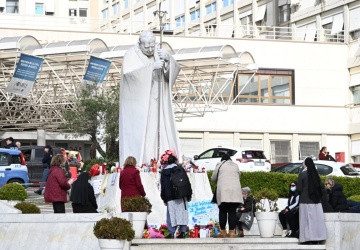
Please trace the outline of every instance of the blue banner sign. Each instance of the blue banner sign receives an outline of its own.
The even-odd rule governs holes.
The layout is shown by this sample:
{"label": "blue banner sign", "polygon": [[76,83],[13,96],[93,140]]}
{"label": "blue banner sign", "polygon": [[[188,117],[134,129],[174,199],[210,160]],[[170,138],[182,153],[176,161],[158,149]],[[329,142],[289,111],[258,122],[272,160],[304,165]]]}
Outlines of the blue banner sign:
{"label": "blue banner sign", "polygon": [[84,76],[83,80],[88,82],[97,83],[102,83],[109,69],[111,62],[107,60],[91,56],[89,62],[88,67]]}
{"label": "blue banner sign", "polygon": [[18,62],[13,76],[5,90],[7,92],[25,96],[28,96],[33,87],[35,81],[38,73],[39,72],[43,62],[42,58],[30,55],[25,54],[21,54]]}

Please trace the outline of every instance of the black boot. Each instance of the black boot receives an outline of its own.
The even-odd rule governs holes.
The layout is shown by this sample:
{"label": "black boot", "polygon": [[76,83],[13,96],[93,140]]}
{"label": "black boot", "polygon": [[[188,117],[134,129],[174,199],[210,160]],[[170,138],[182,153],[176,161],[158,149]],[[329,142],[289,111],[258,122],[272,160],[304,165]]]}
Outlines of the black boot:
{"label": "black boot", "polygon": [[174,235],[170,233],[164,238],[167,239],[173,239],[174,237]]}
{"label": "black boot", "polygon": [[177,238],[185,238],[185,232],[181,232]]}
{"label": "black boot", "polygon": [[43,194],[42,193],[42,190],[40,189],[37,190],[33,192],[39,195]]}

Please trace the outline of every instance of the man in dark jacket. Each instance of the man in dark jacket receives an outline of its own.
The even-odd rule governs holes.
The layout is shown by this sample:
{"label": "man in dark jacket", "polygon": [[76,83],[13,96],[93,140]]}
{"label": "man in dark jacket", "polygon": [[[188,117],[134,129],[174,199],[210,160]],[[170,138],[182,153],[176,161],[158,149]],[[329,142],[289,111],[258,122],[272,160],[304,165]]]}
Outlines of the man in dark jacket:
{"label": "man in dark jacket", "polygon": [[[48,177],[50,166],[51,160],[53,156],[52,148],[50,145],[46,145],[44,148],[44,155],[42,160],[43,166],[43,170],[42,179],[40,184],[40,188],[37,190],[33,192],[40,195],[41,195],[43,190],[46,185],[46,182]],[[60,165],[59,167],[61,167]]]}
{"label": "man in dark jacket", "polygon": [[10,137],[5,139],[7,145],[4,146],[4,148],[16,150],[18,150],[18,148],[14,142],[14,141],[13,137]]}

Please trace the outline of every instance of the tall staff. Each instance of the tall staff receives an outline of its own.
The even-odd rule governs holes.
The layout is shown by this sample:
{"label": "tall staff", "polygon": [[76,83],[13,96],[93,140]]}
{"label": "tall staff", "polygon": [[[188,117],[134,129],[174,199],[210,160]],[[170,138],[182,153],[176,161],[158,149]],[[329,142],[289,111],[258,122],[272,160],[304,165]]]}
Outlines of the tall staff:
{"label": "tall staff", "polygon": [[[159,79],[158,94],[158,139],[157,158],[158,162],[160,159],[160,121],[161,103],[160,99],[161,97],[161,88],[163,84],[161,71],[163,70],[161,68],[158,72]],[[157,15],[159,16],[160,34],[160,49],[162,49],[162,40],[164,27],[163,18],[166,16],[167,12],[168,11],[161,11],[161,1],[159,4],[159,8],[158,10],[153,12],[153,13],[156,17]]]}

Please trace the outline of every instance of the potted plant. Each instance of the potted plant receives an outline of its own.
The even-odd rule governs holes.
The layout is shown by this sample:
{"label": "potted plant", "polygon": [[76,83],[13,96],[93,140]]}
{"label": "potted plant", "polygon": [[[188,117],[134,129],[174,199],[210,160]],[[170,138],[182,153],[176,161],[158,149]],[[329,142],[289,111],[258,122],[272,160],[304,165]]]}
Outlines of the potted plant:
{"label": "potted plant", "polygon": [[93,230],[94,235],[98,238],[100,249],[123,249],[126,241],[133,241],[135,233],[132,227],[131,222],[125,219],[120,218],[116,217],[112,217],[110,218],[103,218],[95,223]]}
{"label": "potted plant", "polygon": [[256,200],[256,206],[257,212],[255,213],[261,237],[273,237],[274,235],[277,219],[278,221],[278,205],[277,207],[278,194],[275,189],[268,188],[264,188],[254,192],[254,196]]}
{"label": "potted plant", "polygon": [[133,227],[135,231],[135,238],[142,238],[143,234],[144,228],[148,214],[151,213],[152,205],[149,200],[148,198],[141,196],[135,196],[131,197],[123,197],[121,200],[121,205],[122,211],[129,214],[128,218],[132,221]]}

